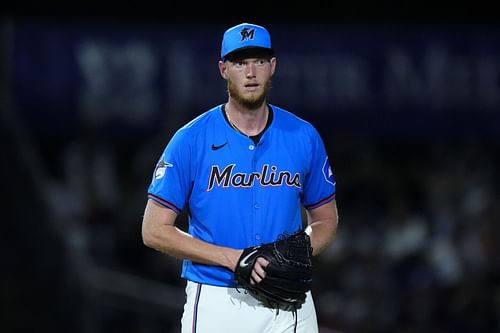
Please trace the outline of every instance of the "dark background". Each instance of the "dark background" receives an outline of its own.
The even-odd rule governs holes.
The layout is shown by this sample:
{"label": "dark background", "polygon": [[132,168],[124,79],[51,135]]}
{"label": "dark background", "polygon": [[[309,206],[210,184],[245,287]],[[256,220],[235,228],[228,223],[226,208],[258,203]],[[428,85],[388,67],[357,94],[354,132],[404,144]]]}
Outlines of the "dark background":
{"label": "dark background", "polygon": [[373,2],[310,2],[163,4],[145,3],[2,5],[1,111],[3,215],[2,250],[1,330],[7,332],[177,332],[183,301],[183,282],[179,278],[180,262],[144,247],[140,237],[140,224],[150,177],[159,154],[177,127],[224,99],[224,86],[216,65],[221,35],[226,28],[246,20],[267,26],[280,55],[271,100],[312,122],[324,137],[337,180],[340,221],[336,243],[316,260],[315,299],[322,332],[500,332],[499,244],[500,74],[500,30],[494,8],[481,2],[468,3],[388,1]]}

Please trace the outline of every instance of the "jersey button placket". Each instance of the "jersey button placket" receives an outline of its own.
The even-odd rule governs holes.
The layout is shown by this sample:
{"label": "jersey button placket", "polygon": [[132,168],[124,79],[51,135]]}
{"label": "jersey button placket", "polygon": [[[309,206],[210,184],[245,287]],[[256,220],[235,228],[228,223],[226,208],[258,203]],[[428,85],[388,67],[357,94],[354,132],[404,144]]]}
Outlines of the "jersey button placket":
{"label": "jersey button placket", "polygon": [[[259,242],[261,238],[260,231],[258,227],[259,224],[258,221],[260,213],[258,210],[260,207],[257,201],[259,189],[259,182],[255,182],[252,187],[253,205],[253,226],[252,224],[253,229],[254,241]],[[250,144],[248,147],[252,154],[252,172],[260,172],[257,169],[257,151],[255,145]]]}

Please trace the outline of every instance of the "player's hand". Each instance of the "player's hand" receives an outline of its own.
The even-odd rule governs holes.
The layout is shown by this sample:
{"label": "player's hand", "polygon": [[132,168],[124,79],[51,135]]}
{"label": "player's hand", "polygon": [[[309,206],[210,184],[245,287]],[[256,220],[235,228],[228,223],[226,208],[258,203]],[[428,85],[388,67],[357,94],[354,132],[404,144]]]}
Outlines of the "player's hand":
{"label": "player's hand", "polygon": [[266,274],[265,268],[269,265],[269,261],[262,257],[258,257],[260,258],[257,258],[251,274],[251,278],[250,283],[253,284],[257,284],[263,280],[265,278]]}
{"label": "player's hand", "polygon": [[285,234],[279,235],[276,241],[246,248],[242,252],[234,273],[237,286],[245,289],[257,299],[276,308],[296,309],[302,305],[305,301],[312,282],[312,255],[313,251],[309,235],[302,230],[291,234]]}

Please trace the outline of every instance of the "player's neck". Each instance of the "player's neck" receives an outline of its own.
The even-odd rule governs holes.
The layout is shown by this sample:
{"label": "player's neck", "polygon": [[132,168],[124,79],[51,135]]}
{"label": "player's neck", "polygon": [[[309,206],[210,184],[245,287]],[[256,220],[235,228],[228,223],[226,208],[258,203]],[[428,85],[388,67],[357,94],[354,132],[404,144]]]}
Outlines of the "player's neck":
{"label": "player's neck", "polygon": [[248,136],[253,136],[257,135],[263,131],[266,126],[268,118],[269,112],[267,104],[265,103],[258,108],[252,110],[239,107],[234,103],[228,102],[225,106],[226,117],[230,123],[235,129]]}

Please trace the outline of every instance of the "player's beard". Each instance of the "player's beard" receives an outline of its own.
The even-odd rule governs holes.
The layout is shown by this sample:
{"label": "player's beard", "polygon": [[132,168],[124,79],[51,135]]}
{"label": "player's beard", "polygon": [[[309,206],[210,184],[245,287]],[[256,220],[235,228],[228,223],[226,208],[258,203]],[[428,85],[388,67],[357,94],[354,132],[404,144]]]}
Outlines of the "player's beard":
{"label": "player's beard", "polygon": [[240,93],[236,85],[230,80],[227,81],[227,86],[229,94],[237,103],[246,108],[250,110],[254,110],[258,108],[263,105],[266,100],[268,93],[271,88],[272,84],[271,78],[266,81],[263,90],[261,94],[257,95],[252,95],[247,97]]}

